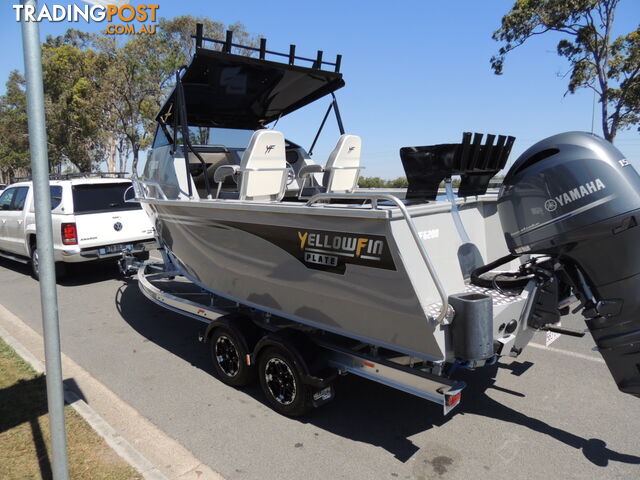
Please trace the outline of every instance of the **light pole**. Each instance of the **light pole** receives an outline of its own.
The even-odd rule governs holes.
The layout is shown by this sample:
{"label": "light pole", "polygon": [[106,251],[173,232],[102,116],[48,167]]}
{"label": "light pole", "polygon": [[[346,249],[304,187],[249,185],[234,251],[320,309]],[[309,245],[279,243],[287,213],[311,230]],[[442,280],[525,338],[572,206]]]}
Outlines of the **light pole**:
{"label": "light pole", "polygon": [[[40,40],[38,22],[26,21],[23,7],[21,14],[26,86],[29,139],[35,207],[41,302],[45,356],[47,397],[50,422],[52,453],[52,471],[54,480],[69,480],[68,469],[64,412],[64,398],[62,378],[58,311],[53,246],[49,176],[49,168],[46,133]],[[21,0],[23,5],[35,9],[36,0]]]}

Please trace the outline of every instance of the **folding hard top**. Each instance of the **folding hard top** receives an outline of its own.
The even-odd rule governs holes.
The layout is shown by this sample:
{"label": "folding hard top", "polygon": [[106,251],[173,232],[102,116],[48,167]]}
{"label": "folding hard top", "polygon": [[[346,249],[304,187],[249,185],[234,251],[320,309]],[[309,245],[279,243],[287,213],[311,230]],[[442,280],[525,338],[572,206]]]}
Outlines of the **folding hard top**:
{"label": "folding hard top", "polygon": [[[202,48],[197,48],[193,59],[182,75],[181,80],[184,90],[188,126],[198,126],[249,129],[257,129],[314,101],[344,86],[344,82],[340,73],[282,63]],[[178,94],[175,88],[157,116],[158,121],[169,125],[173,123],[177,108],[176,101]]]}

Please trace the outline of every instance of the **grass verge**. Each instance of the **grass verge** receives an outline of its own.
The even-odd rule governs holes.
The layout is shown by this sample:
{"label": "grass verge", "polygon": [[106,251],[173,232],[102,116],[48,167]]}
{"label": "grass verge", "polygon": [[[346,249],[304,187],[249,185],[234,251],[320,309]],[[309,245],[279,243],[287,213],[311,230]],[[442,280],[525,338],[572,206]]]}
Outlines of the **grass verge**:
{"label": "grass verge", "polygon": [[[45,376],[37,373],[12,350],[5,342],[0,339],[0,480],[51,479],[51,454]],[[142,476],[116,454],[68,404],[65,411],[70,478],[76,480],[125,480],[142,479]]]}

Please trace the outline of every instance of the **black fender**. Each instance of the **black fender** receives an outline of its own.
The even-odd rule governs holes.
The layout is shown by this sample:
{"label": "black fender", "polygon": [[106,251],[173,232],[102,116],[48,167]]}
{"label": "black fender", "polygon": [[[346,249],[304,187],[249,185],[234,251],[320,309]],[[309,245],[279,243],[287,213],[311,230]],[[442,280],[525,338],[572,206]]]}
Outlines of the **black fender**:
{"label": "black fender", "polygon": [[276,347],[283,350],[291,356],[298,370],[301,374],[304,383],[314,388],[321,389],[330,385],[337,375],[337,371],[334,369],[322,368],[320,374],[315,373],[310,367],[316,362],[319,348],[309,340],[302,335],[298,335],[294,332],[281,331],[277,333],[268,333],[259,340],[253,349],[252,362],[256,362],[263,350],[269,347]]}
{"label": "black fender", "polygon": [[[223,326],[231,330],[247,352],[252,352],[259,340],[261,335],[260,329],[254,325],[248,317],[238,313],[232,313],[220,317],[208,324],[206,328],[200,337],[201,341],[205,343],[209,342],[215,330],[220,327]],[[253,364],[253,355],[251,355],[250,364]]]}

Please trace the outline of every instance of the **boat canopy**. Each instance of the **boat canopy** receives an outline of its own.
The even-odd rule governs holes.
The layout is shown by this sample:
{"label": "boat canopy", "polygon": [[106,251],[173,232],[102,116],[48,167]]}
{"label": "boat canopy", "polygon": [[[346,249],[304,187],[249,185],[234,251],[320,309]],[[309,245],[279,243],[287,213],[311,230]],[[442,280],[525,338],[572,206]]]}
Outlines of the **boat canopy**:
{"label": "boat canopy", "polygon": [[[192,60],[181,77],[184,92],[187,125],[196,126],[247,129],[258,129],[344,86],[344,82],[340,73],[239,55],[198,47]],[[177,110],[178,89],[174,88],[172,93],[161,109],[156,119],[160,123],[169,125],[174,123]]]}

